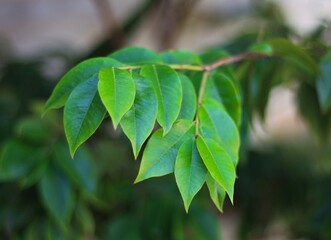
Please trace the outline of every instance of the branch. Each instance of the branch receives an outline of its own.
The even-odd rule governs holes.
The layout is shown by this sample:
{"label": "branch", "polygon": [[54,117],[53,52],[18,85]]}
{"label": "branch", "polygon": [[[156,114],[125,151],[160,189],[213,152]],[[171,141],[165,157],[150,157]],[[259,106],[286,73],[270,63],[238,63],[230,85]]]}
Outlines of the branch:
{"label": "branch", "polygon": [[[208,72],[213,70],[219,67],[227,65],[245,60],[250,59],[252,59],[270,57],[270,55],[258,52],[253,52],[249,53],[245,53],[237,55],[226,57],[216,61],[213,63],[206,65],[200,66],[196,65],[178,64],[168,64],[168,66],[175,70],[180,70],[197,71],[201,71]],[[129,66],[117,67],[120,69],[127,70],[134,69],[138,69],[142,67],[143,66]]]}
{"label": "branch", "polygon": [[203,66],[205,71],[210,71],[214,69],[222,66],[227,65],[238,62],[242,61],[242,60],[259,58],[264,57],[266,57],[271,56],[263,53],[257,52],[253,52],[249,53],[245,53],[237,55],[234,55],[229,57],[223,58],[211,64]]}

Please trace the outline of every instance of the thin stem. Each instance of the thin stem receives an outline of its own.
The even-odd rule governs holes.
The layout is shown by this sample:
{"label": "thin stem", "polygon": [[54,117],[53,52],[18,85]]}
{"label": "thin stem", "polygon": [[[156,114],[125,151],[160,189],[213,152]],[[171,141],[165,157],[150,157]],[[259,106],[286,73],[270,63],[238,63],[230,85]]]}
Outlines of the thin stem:
{"label": "thin stem", "polygon": [[[204,71],[204,72],[213,70],[219,67],[227,65],[234,63],[239,62],[246,59],[253,59],[263,57],[268,57],[269,55],[262,53],[257,52],[254,52],[250,53],[245,53],[224,58],[221,59],[211,64],[202,66],[193,65],[181,64],[170,64],[166,65],[168,66],[175,70],[179,70],[198,71]],[[117,67],[120,69],[126,70],[143,68],[142,67],[144,66],[140,66],[136,65],[138,66],[127,66]]]}
{"label": "thin stem", "polygon": [[253,52],[249,53],[245,53],[237,55],[235,55],[221,59],[211,64],[204,66],[204,69],[208,71],[212,70],[221,66],[227,65],[238,62],[244,60],[248,59],[252,59],[269,56],[269,55],[262,53],[256,52]]}
{"label": "thin stem", "polygon": [[199,109],[202,103],[203,99],[204,92],[208,77],[210,73],[211,72],[207,70],[205,71],[204,71],[200,87],[199,92],[197,104],[197,108],[195,120],[196,129],[195,130],[195,136],[198,137],[199,133],[199,119],[198,117]]}

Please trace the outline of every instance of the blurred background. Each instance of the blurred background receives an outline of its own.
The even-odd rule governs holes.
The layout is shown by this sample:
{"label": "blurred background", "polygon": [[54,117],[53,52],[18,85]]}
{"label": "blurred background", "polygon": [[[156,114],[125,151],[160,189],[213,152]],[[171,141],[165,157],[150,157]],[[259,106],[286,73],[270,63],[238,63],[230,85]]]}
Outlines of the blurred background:
{"label": "blurred background", "polygon": [[[254,42],[274,37],[287,38],[301,44],[318,63],[331,45],[331,32],[329,25],[331,18],[331,0],[271,0],[143,0],[129,1],[107,0],[0,0],[0,239],[179,239],[207,240],[230,239],[331,239],[331,153],[330,142],[331,116],[330,109],[322,109],[318,102],[315,89],[297,82],[304,77],[299,74],[287,74],[290,70],[282,68],[282,74],[291,80],[285,81],[275,81],[267,86],[263,85],[263,80],[251,88],[252,96],[258,90],[254,103],[262,107],[248,113],[250,119],[243,119],[241,161],[238,167],[234,206],[226,200],[224,213],[220,214],[212,204],[205,186],[193,203],[187,215],[173,177],[168,176],[132,185],[138,171],[139,161],[133,161],[129,142],[120,131],[114,132],[109,122],[105,122],[92,139],[80,149],[72,162],[63,132],[61,111],[54,111],[41,118],[43,105],[57,82],[66,71],[79,62],[87,58],[107,55],[111,52],[128,45],[139,45],[159,51],[179,48],[202,52],[206,50],[224,50],[232,54],[243,52]],[[271,70],[264,78],[268,79],[277,74]],[[262,69],[267,69],[270,63],[261,63]]]}

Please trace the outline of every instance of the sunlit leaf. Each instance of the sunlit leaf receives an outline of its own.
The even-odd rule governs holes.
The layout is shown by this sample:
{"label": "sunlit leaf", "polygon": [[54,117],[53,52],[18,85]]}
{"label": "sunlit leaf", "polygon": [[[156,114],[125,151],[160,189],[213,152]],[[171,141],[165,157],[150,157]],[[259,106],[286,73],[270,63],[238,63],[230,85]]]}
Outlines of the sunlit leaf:
{"label": "sunlit leaf", "polygon": [[184,202],[184,205],[187,213],[189,208],[190,204],[194,197],[204,184],[207,172],[207,170],[200,156],[196,146],[196,142],[194,138],[189,139],[183,143],[178,152],[175,165],[175,176],[177,185],[179,189]]}
{"label": "sunlit leaf", "polygon": [[238,154],[240,143],[240,138],[239,134],[238,129],[232,119],[225,110],[220,103],[213,99],[205,99],[199,109],[199,122],[201,133],[204,137],[211,138],[218,142],[222,149],[228,153],[232,160],[234,165],[237,165],[238,159]]}
{"label": "sunlit leaf", "polygon": [[175,123],[171,129],[168,134],[164,135],[163,129],[157,130],[152,136],[148,142],[143,154],[141,164],[138,175],[135,182],[139,182],[152,177],[162,176],[173,172],[176,158],[179,149],[182,143],[187,140],[194,137],[194,130],[193,123],[188,120],[180,120]]}
{"label": "sunlit leaf", "polygon": [[177,74],[174,70],[167,66],[161,65],[150,65],[144,66],[141,70],[141,75],[151,80],[153,84],[154,88],[156,92],[158,104],[158,109],[157,120],[164,130],[163,135],[167,134],[177,118],[179,114],[182,101],[183,92],[181,82]]}
{"label": "sunlit leaf", "polygon": [[197,140],[197,147],[201,157],[211,176],[215,179],[217,183],[221,185],[227,193],[232,203],[233,199],[235,176],[235,168],[233,163],[230,157],[225,150],[221,148],[217,142],[210,138],[206,138],[198,137]]}
{"label": "sunlit leaf", "polygon": [[124,114],[131,108],[134,102],[135,96],[135,85],[133,80],[132,75],[129,71],[113,68],[103,68],[99,74],[99,80],[98,89],[101,99],[113,121],[114,128],[116,128]]}
{"label": "sunlit leaf", "polygon": [[48,100],[45,105],[45,112],[51,109],[55,109],[64,106],[69,96],[76,86],[77,87],[81,83],[92,78],[94,78],[95,74],[98,74],[99,70],[105,67],[118,66],[123,65],[116,60],[109,58],[93,58],[84,61],[80,63],[64,75],[55,88],[52,93],[52,94]]}
{"label": "sunlit leaf", "polygon": [[135,158],[136,159],[143,144],[151,133],[153,129],[155,123],[157,112],[157,102],[156,95],[154,90],[153,85],[150,79],[134,74],[133,77],[135,82],[136,92],[134,103],[130,110],[124,115],[120,123],[121,126],[124,132],[131,142]]}

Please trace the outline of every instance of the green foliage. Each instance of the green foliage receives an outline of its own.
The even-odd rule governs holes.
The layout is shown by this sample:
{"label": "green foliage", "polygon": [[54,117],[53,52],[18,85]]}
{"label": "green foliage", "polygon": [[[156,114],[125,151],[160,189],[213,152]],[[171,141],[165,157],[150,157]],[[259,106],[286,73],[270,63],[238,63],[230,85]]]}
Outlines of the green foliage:
{"label": "green foliage", "polygon": [[[223,50],[216,51],[210,50],[200,56],[185,50],[174,50],[158,54],[150,50],[139,47],[131,47],[119,50],[106,58],[92,59],[79,64],[67,73],[58,84],[46,105],[46,110],[64,105],[64,126],[72,157],[80,145],[88,139],[98,128],[105,116],[106,109],[115,129],[119,124],[130,141],[135,159],[151,134],[142,155],[141,165],[135,183],[149,178],[162,176],[173,172],[187,212],[193,198],[206,182],[213,202],[221,211],[226,192],[232,202],[236,175],[235,170],[238,163],[240,142],[239,130],[242,119],[242,106],[239,85],[242,84],[243,98],[247,107],[245,111],[249,122],[256,109],[263,120],[271,88],[296,74],[303,77],[303,83],[312,84],[319,71],[316,63],[303,48],[285,39],[271,39],[258,44],[253,43],[243,55],[231,56]],[[328,76],[326,67],[317,81],[324,108],[326,107],[328,93],[321,91],[321,85]],[[246,59],[247,61],[235,68],[226,65]],[[152,133],[157,121],[161,128]],[[322,66],[326,65],[328,60],[327,55],[322,61]],[[278,68],[278,75],[273,73]],[[306,76],[299,72],[305,72]]]}

